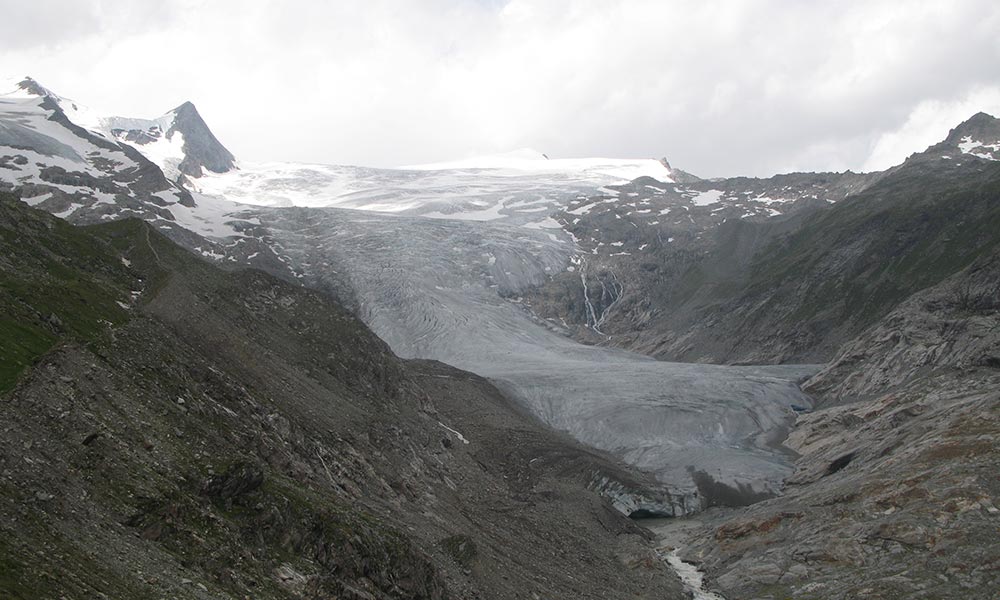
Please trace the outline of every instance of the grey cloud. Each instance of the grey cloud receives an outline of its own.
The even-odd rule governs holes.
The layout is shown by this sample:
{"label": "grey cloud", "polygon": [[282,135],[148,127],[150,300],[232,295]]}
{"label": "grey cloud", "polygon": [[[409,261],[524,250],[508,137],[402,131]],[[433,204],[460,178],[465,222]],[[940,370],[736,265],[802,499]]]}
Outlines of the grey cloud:
{"label": "grey cloud", "polygon": [[201,2],[197,0],[166,0],[160,3],[46,1],[13,11],[4,26],[17,42],[0,48],[0,62],[36,76],[59,92],[116,113],[157,114],[184,99],[193,99],[222,139],[242,158],[387,165],[419,163],[528,146],[555,155],[666,156],[673,164],[702,175],[766,174],[785,169],[862,169],[877,146],[880,160],[902,159],[900,144],[920,138],[915,111],[932,103],[964,107],[965,98],[994,98],[973,90],[1000,88],[1000,6],[985,0],[906,2],[880,0],[810,3],[776,0],[736,3],[719,0],[509,0],[428,0],[402,3],[389,0]]}
{"label": "grey cloud", "polygon": [[43,48],[65,48],[83,39],[101,37],[112,43],[117,36],[129,36],[170,25],[172,10],[166,3],[128,0],[0,0],[0,51],[6,51]]}

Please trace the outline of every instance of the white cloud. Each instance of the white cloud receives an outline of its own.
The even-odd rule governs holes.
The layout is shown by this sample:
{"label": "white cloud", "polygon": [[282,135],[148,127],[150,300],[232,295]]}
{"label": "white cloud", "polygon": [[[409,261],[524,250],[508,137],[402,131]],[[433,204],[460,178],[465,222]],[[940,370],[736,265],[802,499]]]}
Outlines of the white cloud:
{"label": "white cloud", "polygon": [[998,85],[1000,6],[987,0],[907,2],[879,0],[827,3],[768,0],[735,3],[722,0],[468,0],[210,1],[40,0],[34,3],[0,1],[0,12],[9,16],[0,27],[0,63],[14,75],[31,74],[60,93],[117,114],[156,115],[187,99],[194,101],[218,135],[240,158],[385,165],[427,162],[530,146],[555,156],[666,156],[673,164],[702,175],[767,174],[780,170],[859,169],[895,157],[914,134],[894,142],[886,135],[920,126],[907,124],[922,105],[969,108],[948,127],[989,106],[972,106],[978,92]]}

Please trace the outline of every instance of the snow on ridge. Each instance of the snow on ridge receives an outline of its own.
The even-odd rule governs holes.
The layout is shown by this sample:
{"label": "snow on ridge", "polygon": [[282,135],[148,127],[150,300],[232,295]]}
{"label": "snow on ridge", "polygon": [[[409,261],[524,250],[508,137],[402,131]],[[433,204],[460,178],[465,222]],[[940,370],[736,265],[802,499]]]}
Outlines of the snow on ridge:
{"label": "snow on ridge", "polygon": [[114,161],[124,168],[137,165],[125,153],[96,146],[89,140],[72,134],[59,122],[50,120],[50,111],[43,106],[42,96],[27,94],[8,94],[0,96],[0,119],[4,119],[9,123],[8,127],[34,139],[29,145],[37,145],[37,151],[17,148],[16,153],[28,158],[30,162],[12,173],[0,173],[0,179],[7,174],[19,179],[29,175],[38,176],[38,162],[47,166],[59,166],[69,171],[85,170],[100,178],[104,174],[90,164],[89,158],[98,156]]}
{"label": "snow on ridge", "polygon": [[0,98],[36,98],[37,96],[20,87],[20,83],[26,78],[13,78],[5,77],[0,80]]}
{"label": "snow on ridge", "polygon": [[959,150],[964,154],[970,155],[989,160],[997,160],[992,156],[991,152],[995,152],[1000,151],[1000,143],[986,144],[980,141],[973,140],[971,136],[964,136],[958,146]]}
{"label": "snow on ridge", "polygon": [[517,168],[521,166],[543,164],[550,159],[543,153],[528,148],[524,148],[505,153],[479,156],[456,160],[434,163],[410,165],[398,167],[402,170],[435,170]]}
{"label": "snow on ridge", "polygon": [[111,138],[101,128],[102,115],[98,111],[69,99],[55,96],[55,100],[71,122],[85,129],[102,137],[106,137]]}
{"label": "snow on ridge", "polygon": [[518,172],[579,173],[586,173],[626,182],[645,176],[667,183],[674,183],[669,170],[660,161],[653,159],[575,158],[549,158],[543,154],[527,148],[508,153],[484,156],[444,162],[403,166],[401,170],[426,171],[435,171],[481,169]]}
{"label": "snow on ridge", "polygon": [[179,203],[170,206],[169,210],[174,217],[174,222],[184,228],[211,239],[218,239],[234,237],[247,237],[231,224],[236,221],[245,221],[253,224],[253,220],[240,216],[241,211],[246,210],[246,206],[230,201],[194,193],[195,207],[188,207]]}
{"label": "snow on ridge", "polygon": [[[29,77],[20,78],[6,78],[0,79],[0,98],[20,100],[29,100],[49,98],[59,106],[72,123],[107,138],[100,130],[99,122],[101,117],[98,112],[71,99],[61,96]],[[21,86],[24,81],[32,82],[42,94],[36,94]]]}
{"label": "snow on ridge", "polygon": [[969,154],[972,150],[982,146],[982,142],[974,141],[971,136],[964,136],[958,146],[960,150],[963,154]]}

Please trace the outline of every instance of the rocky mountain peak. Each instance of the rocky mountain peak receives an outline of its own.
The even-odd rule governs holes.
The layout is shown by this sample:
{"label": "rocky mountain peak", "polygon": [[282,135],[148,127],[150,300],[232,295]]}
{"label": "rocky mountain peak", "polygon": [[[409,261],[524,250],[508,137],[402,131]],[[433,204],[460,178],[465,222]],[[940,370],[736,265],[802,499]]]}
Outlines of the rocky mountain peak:
{"label": "rocky mountain peak", "polygon": [[190,112],[199,117],[197,109],[193,102],[189,101],[186,101],[177,107],[172,111],[176,114]]}
{"label": "rocky mountain peak", "polygon": [[692,183],[701,181],[701,178],[680,169],[672,167],[666,158],[664,157],[659,159],[659,163],[663,165],[668,171],[675,182],[680,183]]}
{"label": "rocky mountain peak", "polygon": [[41,96],[53,96],[52,92],[42,86],[35,80],[29,76],[27,76],[18,83],[18,88],[30,94]]}
{"label": "rocky mountain peak", "polygon": [[235,158],[213,134],[192,102],[186,101],[172,111],[174,118],[172,124],[166,135],[170,137],[176,132],[182,133],[184,140],[184,157],[178,168],[183,174],[193,177],[201,177],[204,169],[216,173],[224,173],[236,168]]}
{"label": "rocky mountain peak", "polygon": [[984,112],[979,112],[974,115],[950,131],[948,136],[946,142],[956,145],[962,142],[963,138],[970,137],[976,140],[988,143],[994,142],[1000,139],[1000,120]]}
{"label": "rocky mountain peak", "polygon": [[214,135],[192,102],[187,101],[156,119],[109,117],[100,119],[100,128],[118,140],[135,145],[137,149],[160,167],[172,182],[184,177],[197,178],[203,176],[205,170],[216,173],[224,173],[236,168],[235,158]]}
{"label": "rocky mountain peak", "polygon": [[956,148],[962,153],[990,160],[1000,160],[1000,120],[984,112],[979,112],[950,131],[944,143],[951,147]]}
{"label": "rocky mountain peak", "polygon": [[902,165],[890,169],[885,173],[893,173],[906,166],[920,165],[924,167],[937,168],[945,164],[957,167],[963,164],[962,157],[968,157],[991,161],[1000,161],[1000,120],[985,112],[978,112],[963,122],[952,128],[943,140],[930,146],[926,150],[910,155]]}

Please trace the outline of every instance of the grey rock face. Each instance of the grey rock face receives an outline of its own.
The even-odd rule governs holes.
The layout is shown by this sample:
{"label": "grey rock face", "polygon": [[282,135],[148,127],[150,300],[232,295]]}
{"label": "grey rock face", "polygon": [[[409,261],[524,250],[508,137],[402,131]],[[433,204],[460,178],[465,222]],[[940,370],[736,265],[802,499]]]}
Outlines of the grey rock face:
{"label": "grey rock face", "polygon": [[997,313],[1000,309],[1000,254],[993,252],[976,261],[965,270],[903,303],[875,327],[845,345],[831,363],[805,384],[810,393],[822,398],[823,406],[846,404],[873,398],[921,379],[967,370],[1000,368],[1000,333],[997,329]]}
{"label": "grey rock face", "polygon": [[183,149],[185,156],[179,167],[184,174],[194,177],[200,177],[203,169],[216,173],[223,173],[235,168],[235,158],[216,138],[191,102],[186,102],[172,111],[175,117],[172,126],[165,134],[169,136],[176,132],[182,133],[184,137]]}
{"label": "grey rock face", "polygon": [[151,144],[172,144],[178,134],[183,141],[173,152],[176,156],[163,157],[161,167],[172,179],[182,175],[195,178],[201,177],[205,170],[216,173],[224,173],[236,168],[235,157],[219,142],[191,102],[185,103],[156,119],[112,117],[102,119],[102,127],[115,138],[136,146],[141,150]]}

